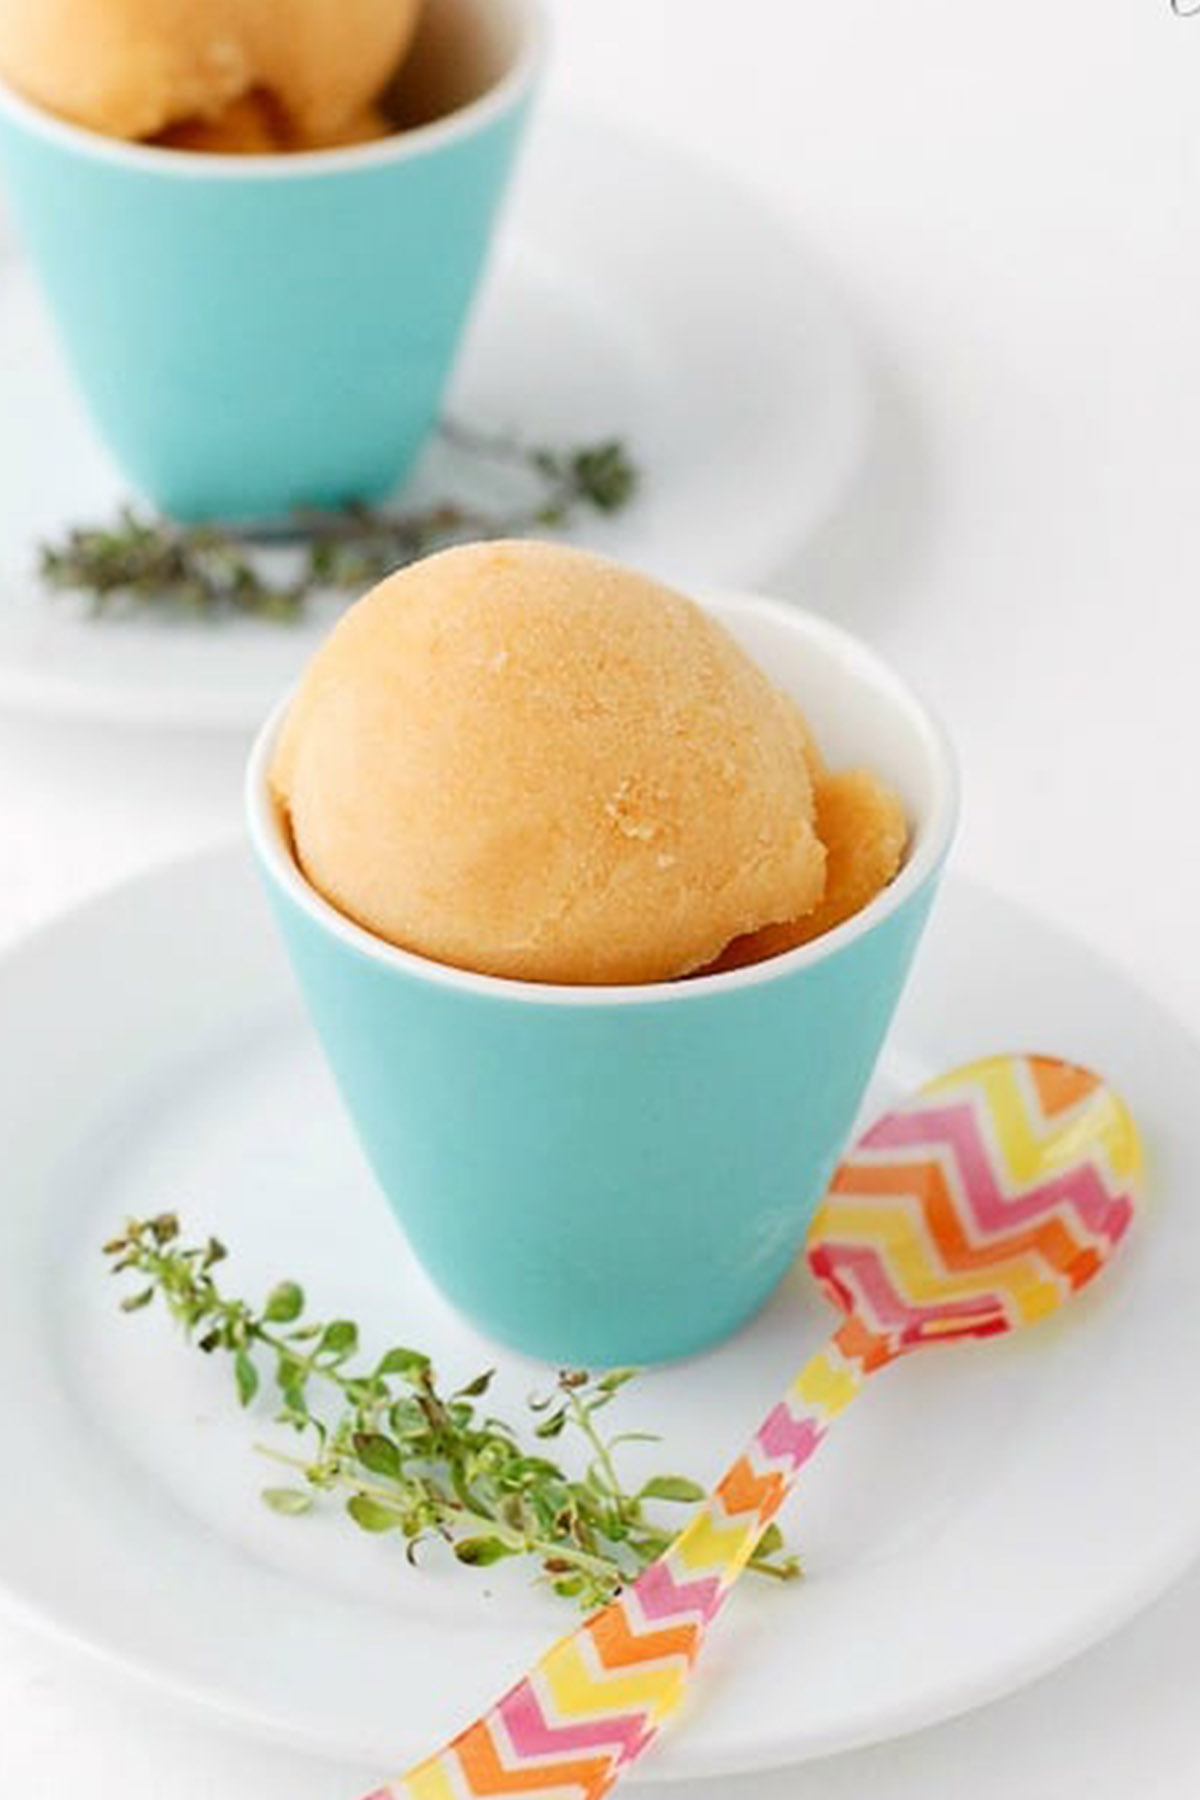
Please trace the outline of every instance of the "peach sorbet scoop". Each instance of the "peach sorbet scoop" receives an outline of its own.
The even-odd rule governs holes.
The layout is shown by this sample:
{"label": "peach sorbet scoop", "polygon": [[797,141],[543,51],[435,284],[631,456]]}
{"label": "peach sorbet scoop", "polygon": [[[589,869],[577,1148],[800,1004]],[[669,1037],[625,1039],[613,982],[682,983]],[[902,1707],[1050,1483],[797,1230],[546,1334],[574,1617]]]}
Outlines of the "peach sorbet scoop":
{"label": "peach sorbet scoop", "polygon": [[130,139],[150,137],[184,121],[219,121],[233,104],[266,95],[298,139],[316,144],[340,140],[369,110],[404,55],[417,23],[420,0],[0,0],[0,73],[42,107],[103,134]]}
{"label": "peach sorbet scoop", "polygon": [[[827,855],[818,827],[818,791],[827,776],[801,714],[713,619],[683,596],[611,561],[556,545],[521,540],[458,547],[401,570],[349,610],[314,658],[284,720],[270,779],[302,874],[335,908],[380,938],[429,958],[485,974],[552,983],[606,984],[666,981],[706,968],[737,939],[737,962],[784,947],[771,938],[757,952],[753,934],[828,910]],[[855,836],[878,834],[875,799],[892,822],[903,816],[894,797],[875,784],[856,793]],[[863,857],[838,855],[862,887]]]}

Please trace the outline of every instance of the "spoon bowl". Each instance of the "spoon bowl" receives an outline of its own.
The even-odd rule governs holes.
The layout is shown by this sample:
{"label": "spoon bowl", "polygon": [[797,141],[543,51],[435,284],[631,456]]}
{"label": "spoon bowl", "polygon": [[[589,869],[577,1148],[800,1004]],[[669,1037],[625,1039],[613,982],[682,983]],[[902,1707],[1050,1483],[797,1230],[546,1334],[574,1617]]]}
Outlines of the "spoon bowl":
{"label": "spoon bowl", "polygon": [[807,1260],[825,1295],[877,1340],[876,1361],[889,1360],[935,1341],[1004,1335],[1053,1313],[1100,1272],[1122,1241],[1140,1199],[1142,1162],[1137,1129],[1122,1099],[1091,1070],[1052,1057],[1009,1055],[986,1058],[937,1079],[867,1130],[840,1165],[807,1236]]}

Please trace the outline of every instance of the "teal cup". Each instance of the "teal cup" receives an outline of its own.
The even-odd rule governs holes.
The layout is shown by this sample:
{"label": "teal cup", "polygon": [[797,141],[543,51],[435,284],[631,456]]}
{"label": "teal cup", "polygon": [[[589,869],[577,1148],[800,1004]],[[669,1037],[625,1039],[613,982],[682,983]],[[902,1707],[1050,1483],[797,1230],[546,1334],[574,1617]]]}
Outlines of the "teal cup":
{"label": "teal cup", "polygon": [[538,0],[428,0],[421,29],[401,75],[408,115],[425,119],[392,137],[356,148],[269,156],[198,154],[112,140],[52,117],[0,84],[0,163],[14,220],[38,272],[68,362],[101,435],[134,487],[174,517],[252,519],[382,497],[404,479],[434,425],[510,174],[543,57]]}
{"label": "teal cup", "polygon": [[282,710],[264,728],[250,758],[247,795],[250,835],[296,975],[367,1157],[415,1255],[446,1297],[482,1331],[540,1359],[592,1367],[651,1362],[705,1349],[736,1329],[760,1307],[794,1259],[856,1116],[932,902],[955,823],[954,765],[941,732],[914,695],[875,655],[836,627],[779,603],[744,597],[713,602],[710,610],[805,711],[832,766],[867,763],[902,793],[912,825],[909,855],[895,882],[856,916],[810,945],[746,969],[668,984],[609,988],[557,986],[498,979],[436,964],[381,942],[330,907],[300,874],[266,784]]}

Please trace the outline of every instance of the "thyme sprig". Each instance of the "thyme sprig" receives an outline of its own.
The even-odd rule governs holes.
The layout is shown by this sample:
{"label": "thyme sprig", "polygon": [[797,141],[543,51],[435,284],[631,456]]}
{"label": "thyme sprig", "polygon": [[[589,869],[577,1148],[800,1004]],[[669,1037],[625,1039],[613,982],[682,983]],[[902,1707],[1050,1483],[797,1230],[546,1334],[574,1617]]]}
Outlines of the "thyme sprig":
{"label": "thyme sprig", "polygon": [[[579,1370],[561,1370],[550,1392],[529,1399],[531,1444],[512,1425],[482,1410],[496,1371],[489,1369],[446,1393],[427,1355],[399,1344],[362,1363],[359,1327],[347,1318],[321,1323],[306,1317],[304,1292],[293,1280],[277,1283],[260,1307],[222,1293],[213,1272],[228,1254],[217,1238],[187,1247],[174,1214],[132,1221],[104,1247],[114,1273],[138,1275],[140,1284],[120,1302],[126,1312],[140,1311],[158,1298],[202,1352],[228,1354],[239,1401],[248,1407],[268,1380],[277,1400],[276,1420],[303,1441],[294,1448],[257,1446],[290,1475],[286,1484],[266,1487],[262,1497],[275,1512],[293,1516],[310,1512],[324,1495],[344,1495],[344,1512],[362,1531],[399,1534],[411,1562],[424,1542],[442,1540],[462,1564],[481,1568],[515,1556],[533,1557],[554,1592],[588,1610],[605,1602],[667,1547],[675,1533],[648,1510],[652,1503],[689,1503],[703,1498],[702,1486],[682,1474],[660,1473],[628,1490],[617,1470],[616,1451],[645,1433],[604,1434],[599,1417],[637,1372],[621,1368],[594,1377]],[[796,1577],[800,1568],[773,1524],[760,1541],[750,1567],[780,1580]],[[586,1452],[583,1474],[570,1474],[547,1452],[550,1442],[573,1435]]]}
{"label": "thyme sprig", "polygon": [[398,510],[354,504],[333,511],[301,511],[282,521],[261,525],[183,524],[122,507],[111,524],[73,526],[62,539],[39,545],[39,578],[49,591],[86,596],[92,615],[163,610],[186,616],[217,618],[241,616],[288,624],[300,618],[314,599],[325,594],[358,594],[395,569],[454,543],[562,529],[582,511],[614,514],[628,503],[638,487],[639,471],[618,439],[564,449],[526,447],[512,438],[483,434],[449,423],[441,429],[445,439],[465,454],[502,467],[517,490],[509,506],[490,508],[450,499],[420,509]]}

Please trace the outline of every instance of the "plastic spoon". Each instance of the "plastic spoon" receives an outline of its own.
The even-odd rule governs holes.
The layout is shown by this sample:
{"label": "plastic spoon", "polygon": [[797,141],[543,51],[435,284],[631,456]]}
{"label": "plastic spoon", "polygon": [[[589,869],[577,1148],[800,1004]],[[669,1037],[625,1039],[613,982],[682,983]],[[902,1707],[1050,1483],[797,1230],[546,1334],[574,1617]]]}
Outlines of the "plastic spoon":
{"label": "plastic spoon", "polygon": [[962,1067],[933,1082],[866,1132],[837,1170],[808,1236],[807,1259],[826,1295],[846,1315],[826,1347],[807,1363],[681,1535],[620,1596],[559,1642],[492,1709],[438,1753],[370,1796],[368,1800],[454,1800],[489,1795],[545,1800],[600,1800],[635,1762],[681,1699],[708,1627],[801,1469],[870,1374],[926,1345],[1009,1334],[1054,1312],[1104,1267],[1131,1224],[1143,1162],[1136,1126],[1122,1100],[1089,1070],[1047,1057],[1008,1054]]}

